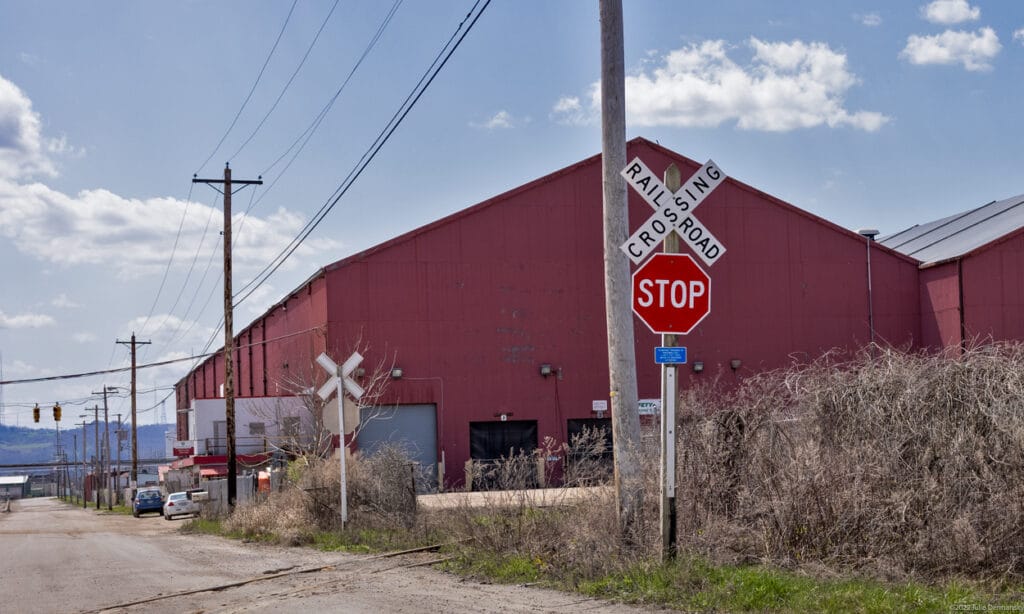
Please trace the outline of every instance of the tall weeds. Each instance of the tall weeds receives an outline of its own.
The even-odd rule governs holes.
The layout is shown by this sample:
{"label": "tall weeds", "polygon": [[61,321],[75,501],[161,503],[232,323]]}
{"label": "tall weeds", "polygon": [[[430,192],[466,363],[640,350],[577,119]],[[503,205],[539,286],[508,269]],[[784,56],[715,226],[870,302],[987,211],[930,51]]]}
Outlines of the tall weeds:
{"label": "tall weeds", "polygon": [[680,480],[678,497],[680,532],[691,547],[721,556],[789,562],[821,562],[864,567],[882,573],[998,575],[1022,576],[1024,567],[1024,346],[996,345],[971,350],[960,356],[909,355],[880,347],[844,363],[829,355],[805,367],[754,376],[726,397],[708,388],[687,392],[679,432]]}

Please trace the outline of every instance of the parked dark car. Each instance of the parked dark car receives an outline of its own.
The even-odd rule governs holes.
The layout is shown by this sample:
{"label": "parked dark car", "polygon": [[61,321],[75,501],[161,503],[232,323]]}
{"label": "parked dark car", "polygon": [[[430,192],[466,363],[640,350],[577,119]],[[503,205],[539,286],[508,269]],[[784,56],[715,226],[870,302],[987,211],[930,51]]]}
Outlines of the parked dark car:
{"label": "parked dark car", "polygon": [[138,517],[142,514],[149,512],[154,512],[161,515],[163,511],[163,499],[159,490],[142,490],[137,493],[133,499],[132,504],[132,510],[133,516]]}

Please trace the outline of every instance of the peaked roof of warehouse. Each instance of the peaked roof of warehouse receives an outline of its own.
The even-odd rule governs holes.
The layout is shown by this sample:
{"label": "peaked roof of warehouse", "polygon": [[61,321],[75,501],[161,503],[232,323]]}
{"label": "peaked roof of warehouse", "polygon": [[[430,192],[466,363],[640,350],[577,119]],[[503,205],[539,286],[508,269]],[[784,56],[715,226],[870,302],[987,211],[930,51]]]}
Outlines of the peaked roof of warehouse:
{"label": "peaked roof of warehouse", "polygon": [[921,261],[923,266],[958,258],[989,244],[1024,226],[1024,195],[1018,195],[1004,200],[994,201],[974,209],[920,225],[915,225],[896,234],[879,239],[880,244]]}

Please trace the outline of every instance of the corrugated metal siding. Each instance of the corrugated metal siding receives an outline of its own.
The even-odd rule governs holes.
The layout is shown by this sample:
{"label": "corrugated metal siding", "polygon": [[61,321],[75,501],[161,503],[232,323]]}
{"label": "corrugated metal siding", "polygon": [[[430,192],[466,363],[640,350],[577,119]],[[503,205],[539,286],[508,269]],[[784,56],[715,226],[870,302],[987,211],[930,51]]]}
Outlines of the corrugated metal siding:
{"label": "corrugated metal siding", "polygon": [[[454,216],[327,269],[331,347],[347,347],[358,337],[368,342],[367,363],[395,360],[407,378],[392,385],[385,402],[443,404],[439,411],[439,442],[446,455],[449,477],[458,478],[469,453],[469,421],[496,420],[503,413],[516,420],[537,419],[542,437],[564,438],[567,419],[591,417],[592,400],[608,399],[608,383],[603,280],[600,164],[597,158]],[[796,357],[810,358],[835,347],[854,347],[868,341],[866,247],[863,238],[732,181],[725,183],[697,211],[697,215],[729,250],[709,272],[713,280],[712,314],[685,341],[692,359],[706,363],[705,377],[736,377],[727,366],[732,358],[743,360],[744,372],[782,366]],[[917,262],[878,247],[872,253],[876,327],[879,339],[896,344],[912,344],[920,333]],[[651,355],[659,339],[638,322],[636,328],[640,398],[659,397],[659,374]],[[641,143],[630,151],[659,171],[674,160],[688,177],[699,165]],[[634,229],[652,213],[648,206],[631,194],[631,219]],[[542,378],[537,371],[542,362],[562,369],[562,378]]]}
{"label": "corrugated metal siding", "polygon": [[959,284],[958,262],[954,262],[924,269],[920,273],[922,330],[921,346],[933,349],[948,347],[958,347],[961,342]]}
{"label": "corrugated metal siding", "polygon": [[963,260],[963,289],[965,332],[969,341],[976,340],[985,341],[989,340],[1024,339],[1024,248],[1024,236],[1018,235],[1009,240],[1004,241]]}

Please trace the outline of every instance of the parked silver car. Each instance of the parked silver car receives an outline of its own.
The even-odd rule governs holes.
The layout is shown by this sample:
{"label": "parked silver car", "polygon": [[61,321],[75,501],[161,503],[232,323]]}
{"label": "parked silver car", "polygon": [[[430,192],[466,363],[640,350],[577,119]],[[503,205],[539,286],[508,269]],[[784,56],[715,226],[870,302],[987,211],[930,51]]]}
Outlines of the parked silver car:
{"label": "parked silver car", "polygon": [[200,509],[198,503],[192,501],[187,492],[177,492],[169,495],[166,500],[163,507],[163,514],[166,520],[171,520],[173,516],[186,515],[199,515]]}

